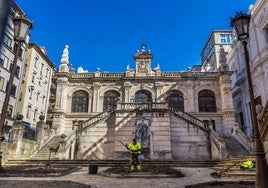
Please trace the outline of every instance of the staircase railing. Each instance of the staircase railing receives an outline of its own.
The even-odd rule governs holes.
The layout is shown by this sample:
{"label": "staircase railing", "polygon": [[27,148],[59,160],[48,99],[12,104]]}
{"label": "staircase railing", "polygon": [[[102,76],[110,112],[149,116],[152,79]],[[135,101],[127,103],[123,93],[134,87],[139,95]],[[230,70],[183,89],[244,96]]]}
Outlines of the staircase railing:
{"label": "staircase railing", "polygon": [[203,121],[193,116],[192,115],[185,112],[183,112],[175,108],[171,107],[170,106],[170,110],[174,115],[179,116],[179,117],[187,122],[191,123],[192,124],[203,131],[208,132],[209,132],[208,127],[208,125]]}
{"label": "staircase railing", "polygon": [[110,114],[111,114],[116,111],[116,106],[117,105],[113,106],[102,112],[98,114],[84,122],[80,125],[78,130],[80,134],[86,130],[90,127],[96,124],[97,124],[110,116]]}
{"label": "staircase railing", "polygon": [[266,132],[268,125],[268,101],[267,101],[264,107],[263,107],[258,115],[258,122],[260,134],[262,139],[265,137],[265,131],[267,135],[267,130]]}
{"label": "staircase railing", "polygon": [[39,149],[34,152],[30,157],[31,159],[33,157],[39,152],[53,140],[57,137],[59,136],[55,135],[51,137],[45,142],[41,145],[40,145]]}
{"label": "staircase railing", "polygon": [[[215,131],[210,127],[209,129],[210,131],[209,133],[211,148],[215,148],[213,147],[214,145],[217,149],[216,151],[212,149],[213,150],[212,153],[212,159],[216,159],[220,158],[219,159],[225,158],[229,155],[228,154],[224,140],[224,139],[217,135]],[[217,152],[219,153],[216,153]]]}
{"label": "staircase railing", "polygon": [[254,148],[253,149],[254,145],[254,142],[241,131],[242,130],[238,128],[238,124],[236,125],[234,125],[233,132],[232,131],[232,136],[236,138],[247,150],[252,153]]}

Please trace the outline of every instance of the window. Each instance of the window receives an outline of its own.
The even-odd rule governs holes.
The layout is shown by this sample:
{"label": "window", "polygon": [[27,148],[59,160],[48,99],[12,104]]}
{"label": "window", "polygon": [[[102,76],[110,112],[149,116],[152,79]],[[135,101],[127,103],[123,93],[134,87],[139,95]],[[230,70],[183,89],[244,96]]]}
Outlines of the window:
{"label": "window", "polygon": [[32,99],[34,87],[32,86],[30,87],[29,88],[29,99]]}
{"label": "window", "polygon": [[18,67],[17,65],[15,75],[19,77],[20,69],[19,65]]}
{"label": "window", "polygon": [[43,75],[43,71],[44,65],[42,62],[40,73],[40,79],[42,79]]}
{"label": "window", "polygon": [[2,77],[0,77],[0,90],[3,90],[5,79]]}
{"label": "window", "polygon": [[0,66],[5,67],[7,66],[9,60],[8,56],[7,58],[4,54],[1,54],[0,59]]}
{"label": "window", "polygon": [[[16,96],[16,86],[14,85],[12,85],[10,90],[10,94],[13,96]],[[7,83],[6,92],[7,92],[9,84],[9,82]]]}
{"label": "window", "polygon": [[88,94],[84,91],[78,91],[74,93],[72,99],[71,111],[74,112],[88,112],[88,104],[89,98]]}
{"label": "window", "polygon": [[152,102],[152,96],[150,92],[146,90],[139,90],[141,91],[137,91],[135,95],[135,102]]}
{"label": "window", "polygon": [[217,112],[216,104],[216,100],[215,95],[212,91],[208,90],[203,90],[198,93],[198,98],[199,112]]}
{"label": "window", "polygon": [[36,95],[36,101],[40,100],[39,99],[40,92],[37,92]]}
{"label": "window", "polygon": [[12,44],[12,40],[9,36],[8,37],[5,33],[3,37],[3,42],[7,47],[11,48]]}
{"label": "window", "polygon": [[4,59],[1,55],[0,58],[0,66],[2,66],[3,68],[4,64]]}
{"label": "window", "polygon": [[45,102],[46,96],[42,96],[42,104],[46,103]]}
{"label": "window", "polygon": [[[18,57],[22,58],[23,54],[23,50],[21,47],[18,52]],[[13,50],[14,53],[16,53],[16,51],[18,46],[19,45],[15,44]]]}
{"label": "window", "polygon": [[220,34],[220,40],[222,44],[228,44],[232,43],[232,35],[230,34]]}
{"label": "window", "polygon": [[31,113],[31,105],[28,105],[26,116],[26,118],[30,119]]}
{"label": "window", "polygon": [[35,75],[32,75],[32,83],[35,83]]}
{"label": "window", "polygon": [[166,99],[165,99],[169,104],[170,107],[175,108],[180,111],[184,111],[184,100],[183,93],[179,91],[175,90],[171,90],[173,91],[169,91],[166,95]]}
{"label": "window", "polygon": [[114,91],[109,91],[104,94],[103,109],[104,110],[108,109],[110,107],[114,106],[118,100],[120,95],[118,92]]}
{"label": "window", "polygon": [[268,26],[265,30],[264,34],[265,33],[266,44],[267,42],[268,44]]}
{"label": "window", "polygon": [[14,106],[8,105],[7,114],[6,114],[8,118],[11,118],[12,117],[13,107]]}
{"label": "window", "polygon": [[49,73],[49,68],[47,68],[46,71],[46,77],[48,77]]}
{"label": "window", "polygon": [[39,57],[37,55],[35,58],[34,67],[37,68],[38,64]]}
{"label": "window", "polygon": [[38,113],[38,109],[35,109],[34,114],[33,120],[36,121],[37,119]]}
{"label": "window", "polygon": [[11,73],[13,68],[13,63],[10,63],[9,70]]}

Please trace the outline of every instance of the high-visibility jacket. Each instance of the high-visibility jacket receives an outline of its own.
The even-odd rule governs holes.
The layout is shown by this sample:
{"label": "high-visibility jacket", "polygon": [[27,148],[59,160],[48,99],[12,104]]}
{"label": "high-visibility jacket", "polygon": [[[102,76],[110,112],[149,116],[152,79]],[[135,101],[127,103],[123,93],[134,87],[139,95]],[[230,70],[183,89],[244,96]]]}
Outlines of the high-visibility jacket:
{"label": "high-visibility jacket", "polygon": [[134,144],[133,142],[128,145],[128,149],[134,154],[140,154],[141,152],[141,146],[139,142],[138,144],[138,142]]}
{"label": "high-visibility jacket", "polygon": [[254,166],[254,165],[253,161],[249,160],[244,162],[243,161],[242,165],[244,168],[249,169],[253,168]]}

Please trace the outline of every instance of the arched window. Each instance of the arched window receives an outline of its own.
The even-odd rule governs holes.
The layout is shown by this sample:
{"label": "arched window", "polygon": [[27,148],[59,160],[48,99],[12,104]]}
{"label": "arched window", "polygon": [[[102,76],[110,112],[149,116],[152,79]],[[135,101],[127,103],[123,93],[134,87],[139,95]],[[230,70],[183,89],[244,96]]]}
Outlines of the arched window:
{"label": "arched window", "polygon": [[136,92],[135,97],[135,102],[152,102],[152,96],[150,92],[146,90],[140,90]]}
{"label": "arched window", "polygon": [[199,92],[198,95],[199,112],[217,112],[216,104],[216,100],[215,95],[212,91],[208,90],[203,90]]}
{"label": "arched window", "polygon": [[103,110],[105,110],[109,108],[110,107],[114,106],[118,100],[118,99],[120,95],[118,92],[114,91],[107,91],[104,95],[103,106]]}
{"label": "arched window", "polygon": [[88,93],[87,93],[84,91],[78,91],[74,93],[72,97],[72,107],[71,111],[74,112],[88,112],[88,106],[89,98]]}
{"label": "arched window", "polygon": [[172,107],[175,108],[180,111],[184,111],[184,100],[183,93],[179,91],[175,90],[173,90],[169,91],[166,95],[166,99],[165,100],[170,104],[168,105]]}

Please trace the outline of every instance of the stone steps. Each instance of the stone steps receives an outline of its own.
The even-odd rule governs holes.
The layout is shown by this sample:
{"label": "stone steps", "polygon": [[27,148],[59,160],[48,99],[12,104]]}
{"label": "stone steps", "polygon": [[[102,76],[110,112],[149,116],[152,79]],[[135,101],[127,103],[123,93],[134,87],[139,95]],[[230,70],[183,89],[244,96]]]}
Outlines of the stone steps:
{"label": "stone steps", "polygon": [[50,148],[56,148],[59,144],[60,138],[61,140],[60,136],[55,136],[52,138],[46,143],[35,153],[30,157],[30,159],[35,160],[49,159],[49,153],[50,155],[50,159],[56,159],[57,157],[56,158],[56,154],[55,152],[51,152],[50,154]]}
{"label": "stone steps", "polygon": [[228,137],[224,137],[224,142],[225,140],[226,147],[228,154],[228,158],[237,158],[247,156],[251,154],[239,141],[232,136]]}
{"label": "stone steps", "polygon": [[222,176],[228,177],[239,178],[243,178],[249,180],[254,180],[256,175],[256,171],[255,168],[251,169],[244,170],[240,169],[241,163],[247,160],[254,160],[254,156],[246,156],[248,157],[243,157],[234,159],[230,159],[221,161],[211,168],[213,169],[219,173],[221,173]]}
{"label": "stone steps", "polygon": [[[32,165],[45,164],[49,162],[50,164],[65,165],[67,165],[88,166],[90,164],[98,164],[99,166],[103,166],[107,167],[116,166],[128,165],[130,160],[89,160],[49,160],[51,161],[45,160],[10,160],[4,165]],[[215,165],[218,161],[185,161],[165,160],[144,160],[143,162],[142,160],[142,165],[163,165],[175,167],[211,167]]]}

